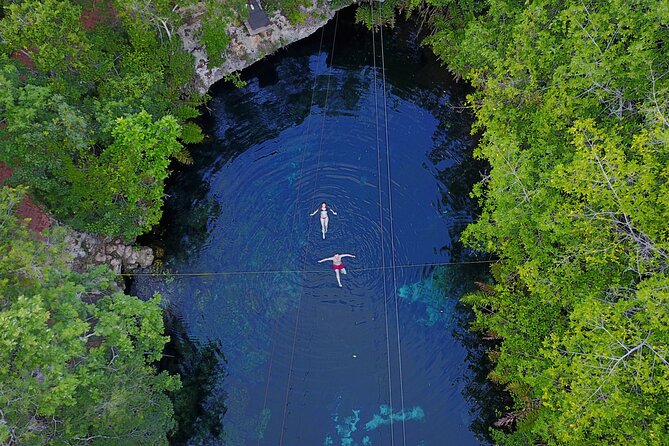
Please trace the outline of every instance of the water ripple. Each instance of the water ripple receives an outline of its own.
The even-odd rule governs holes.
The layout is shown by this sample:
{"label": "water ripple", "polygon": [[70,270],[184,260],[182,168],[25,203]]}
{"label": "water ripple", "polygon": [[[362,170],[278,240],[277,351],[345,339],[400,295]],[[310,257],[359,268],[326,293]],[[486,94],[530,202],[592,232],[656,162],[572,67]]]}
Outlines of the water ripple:
{"label": "water ripple", "polygon": [[[231,444],[255,444],[257,424],[266,419],[265,444],[276,444],[283,422],[291,444],[322,444],[331,425],[329,406],[337,413],[359,413],[363,424],[371,420],[420,419],[399,412],[399,333],[407,409],[425,415],[425,423],[411,434],[432,444],[440,444],[444,426],[452,426],[461,445],[475,442],[467,426],[457,426],[468,406],[462,396],[465,352],[451,336],[455,311],[430,281],[433,269],[419,264],[450,261],[456,222],[450,217],[467,218],[469,211],[447,197],[452,184],[459,184],[458,172],[449,169],[465,160],[462,134],[452,134],[458,122],[444,123],[444,105],[432,94],[418,94],[412,85],[388,84],[388,145],[383,127],[382,109],[376,110],[371,68],[364,66],[332,69],[331,91],[327,91],[326,56],[307,55],[283,58],[274,68],[267,66],[241,90],[224,90],[212,99],[211,139],[200,148],[191,178],[182,174],[184,182],[197,188],[198,199],[191,199],[177,187],[166,215],[180,231],[166,261],[168,269],[179,272],[258,272],[207,277],[174,277],[167,283],[151,277],[136,281],[135,290],[159,288],[194,340],[219,342],[225,357],[226,377],[219,398],[227,398],[226,433]],[[319,264],[318,259],[346,252],[357,257],[344,259],[347,271],[339,288],[330,262]],[[309,216],[324,200],[333,208],[326,239],[322,240],[319,215]],[[388,444],[388,427],[383,422],[377,430],[365,433],[374,445]],[[315,80],[314,110],[308,111]],[[388,179],[386,162],[389,154],[392,179]],[[388,409],[390,386],[395,407]]]}

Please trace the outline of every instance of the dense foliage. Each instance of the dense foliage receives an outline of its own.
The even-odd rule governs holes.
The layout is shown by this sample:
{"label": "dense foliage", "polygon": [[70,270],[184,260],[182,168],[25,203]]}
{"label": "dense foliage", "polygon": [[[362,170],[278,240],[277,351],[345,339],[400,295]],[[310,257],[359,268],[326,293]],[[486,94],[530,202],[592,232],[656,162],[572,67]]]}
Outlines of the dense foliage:
{"label": "dense foliage", "polygon": [[197,116],[200,96],[186,87],[193,74],[193,58],[183,51],[174,30],[182,20],[168,0],[154,2],[124,1],[77,2],[72,0],[26,0],[4,6],[0,29],[0,117],[0,160],[14,168],[13,183],[29,185],[34,196],[47,204],[56,217],[78,228],[131,238],[151,228],[160,219],[164,181],[172,156],[184,161],[190,160],[180,142],[196,142],[202,138],[198,128],[186,120]]}
{"label": "dense foliage", "polygon": [[167,338],[163,336],[163,319],[158,297],[146,302],[119,292],[114,284],[114,276],[107,267],[99,267],[85,273],[75,273],[66,266],[61,244],[63,233],[56,231],[43,235],[45,240],[38,240],[12,213],[23,196],[23,191],[2,187],[0,191],[0,444],[88,444],[111,445],[134,444],[166,444],[166,434],[174,428],[171,402],[164,392],[178,388],[179,380],[164,373],[156,374],[152,364],[160,359]]}
{"label": "dense foliage", "polygon": [[218,66],[222,64],[223,60],[223,54],[233,39],[227,32],[229,26],[234,24],[241,25],[243,21],[247,19],[249,12],[246,0],[233,0],[226,2],[222,2],[215,0],[206,0],[203,4],[204,8],[199,39],[205,46],[207,54],[209,66]]}
{"label": "dense foliage", "polygon": [[[127,0],[19,0],[0,4],[0,161],[14,168],[13,183],[29,185],[32,194],[47,205],[57,218],[77,228],[110,235],[120,235],[131,238],[147,231],[160,220],[163,186],[171,158],[186,163],[193,161],[182,145],[202,141],[200,128],[191,120],[199,115],[197,108],[204,98],[189,86],[194,72],[193,57],[183,50],[177,30],[185,21],[200,20],[196,38],[206,47],[210,65],[220,65],[231,39],[227,29],[233,25],[241,26],[248,16],[248,7],[245,0],[221,1]],[[271,1],[266,6],[269,13],[281,10],[294,24],[306,20],[305,8],[313,6],[311,0]],[[136,169],[128,168],[131,161],[140,161]],[[125,160],[121,155],[127,150],[133,152]]]}
{"label": "dense foliage", "polygon": [[421,13],[429,12],[435,33],[427,40],[449,68],[469,80],[478,90],[470,98],[481,139],[477,154],[491,164],[490,172],[473,193],[482,200],[483,212],[478,222],[466,230],[466,239],[473,248],[498,254],[500,262],[492,269],[497,283],[466,299],[477,311],[477,327],[503,339],[500,349],[490,354],[498,361],[492,378],[507,385],[517,401],[517,410],[506,416],[518,421],[515,431],[496,435],[503,444],[669,444],[669,183],[669,3],[643,0],[539,1],[488,0],[484,1],[428,0]]}
{"label": "dense foliage", "polygon": [[[202,97],[188,87],[193,73],[193,58],[183,50],[175,30],[183,19],[172,1],[124,1],[28,0],[3,3],[0,13],[0,161],[14,168],[11,183],[29,186],[31,194],[44,203],[56,217],[77,228],[131,239],[160,221],[164,184],[172,158],[188,163],[191,159],[181,144],[201,141],[201,129],[189,119],[197,117]],[[179,379],[154,371],[166,341],[158,298],[145,302],[119,292],[111,272],[104,266],[82,274],[70,271],[64,262],[61,232],[55,231],[38,240],[20,225],[12,213],[24,191],[4,188],[0,192],[0,438],[1,444],[165,444],[175,425],[172,402],[167,393],[179,388]]]}
{"label": "dense foliage", "polygon": [[264,4],[267,11],[271,12],[280,11],[284,16],[288,18],[291,23],[296,24],[301,24],[305,22],[308,16],[305,11],[310,8],[319,3],[318,1],[314,2],[313,0],[268,0],[262,4]]}

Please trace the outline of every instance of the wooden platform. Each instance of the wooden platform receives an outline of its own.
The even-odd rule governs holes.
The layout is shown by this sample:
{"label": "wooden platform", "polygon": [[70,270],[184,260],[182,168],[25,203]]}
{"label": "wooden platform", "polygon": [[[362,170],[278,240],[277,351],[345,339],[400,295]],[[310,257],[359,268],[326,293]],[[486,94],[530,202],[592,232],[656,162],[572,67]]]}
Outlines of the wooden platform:
{"label": "wooden platform", "polygon": [[260,4],[259,0],[249,0],[248,3],[249,13],[249,17],[245,24],[251,35],[254,35],[266,31],[270,25],[270,21]]}

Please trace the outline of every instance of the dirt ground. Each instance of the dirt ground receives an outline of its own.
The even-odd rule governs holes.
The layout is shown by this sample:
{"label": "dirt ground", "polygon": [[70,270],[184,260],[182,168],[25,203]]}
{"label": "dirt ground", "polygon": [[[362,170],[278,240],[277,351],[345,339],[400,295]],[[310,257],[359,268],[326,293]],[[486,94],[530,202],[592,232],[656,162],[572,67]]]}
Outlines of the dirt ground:
{"label": "dirt ground", "polygon": [[[17,208],[16,214],[20,219],[27,220],[26,223],[29,229],[35,232],[40,233],[51,226],[53,222],[53,220],[45,210],[34,203],[31,197],[27,195]],[[0,162],[0,185],[1,185],[12,176],[12,169]]]}

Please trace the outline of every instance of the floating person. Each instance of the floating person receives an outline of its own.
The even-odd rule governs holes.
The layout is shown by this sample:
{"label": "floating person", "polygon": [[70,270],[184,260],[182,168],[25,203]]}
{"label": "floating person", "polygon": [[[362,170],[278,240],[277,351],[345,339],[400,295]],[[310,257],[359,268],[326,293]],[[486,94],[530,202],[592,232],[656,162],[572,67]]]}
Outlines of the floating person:
{"label": "floating person", "polygon": [[329,206],[324,201],[314,212],[309,215],[312,216],[320,211],[320,217],[322,232],[322,238],[325,239],[326,237],[326,233],[328,229],[329,218],[328,217],[328,211],[332,212],[334,216],[338,214]]}
{"label": "floating person", "polygon": [[334,256],[322,259],[318,261],[320,263],[331,260],[333,263],[333,267],[339,287],[342,287],[340,276],[340,270],[343,275],[347,273],[344,265],[341,259],[345,257],[350,257],[355,258],[355,255],[347,254],[335,254]]}

